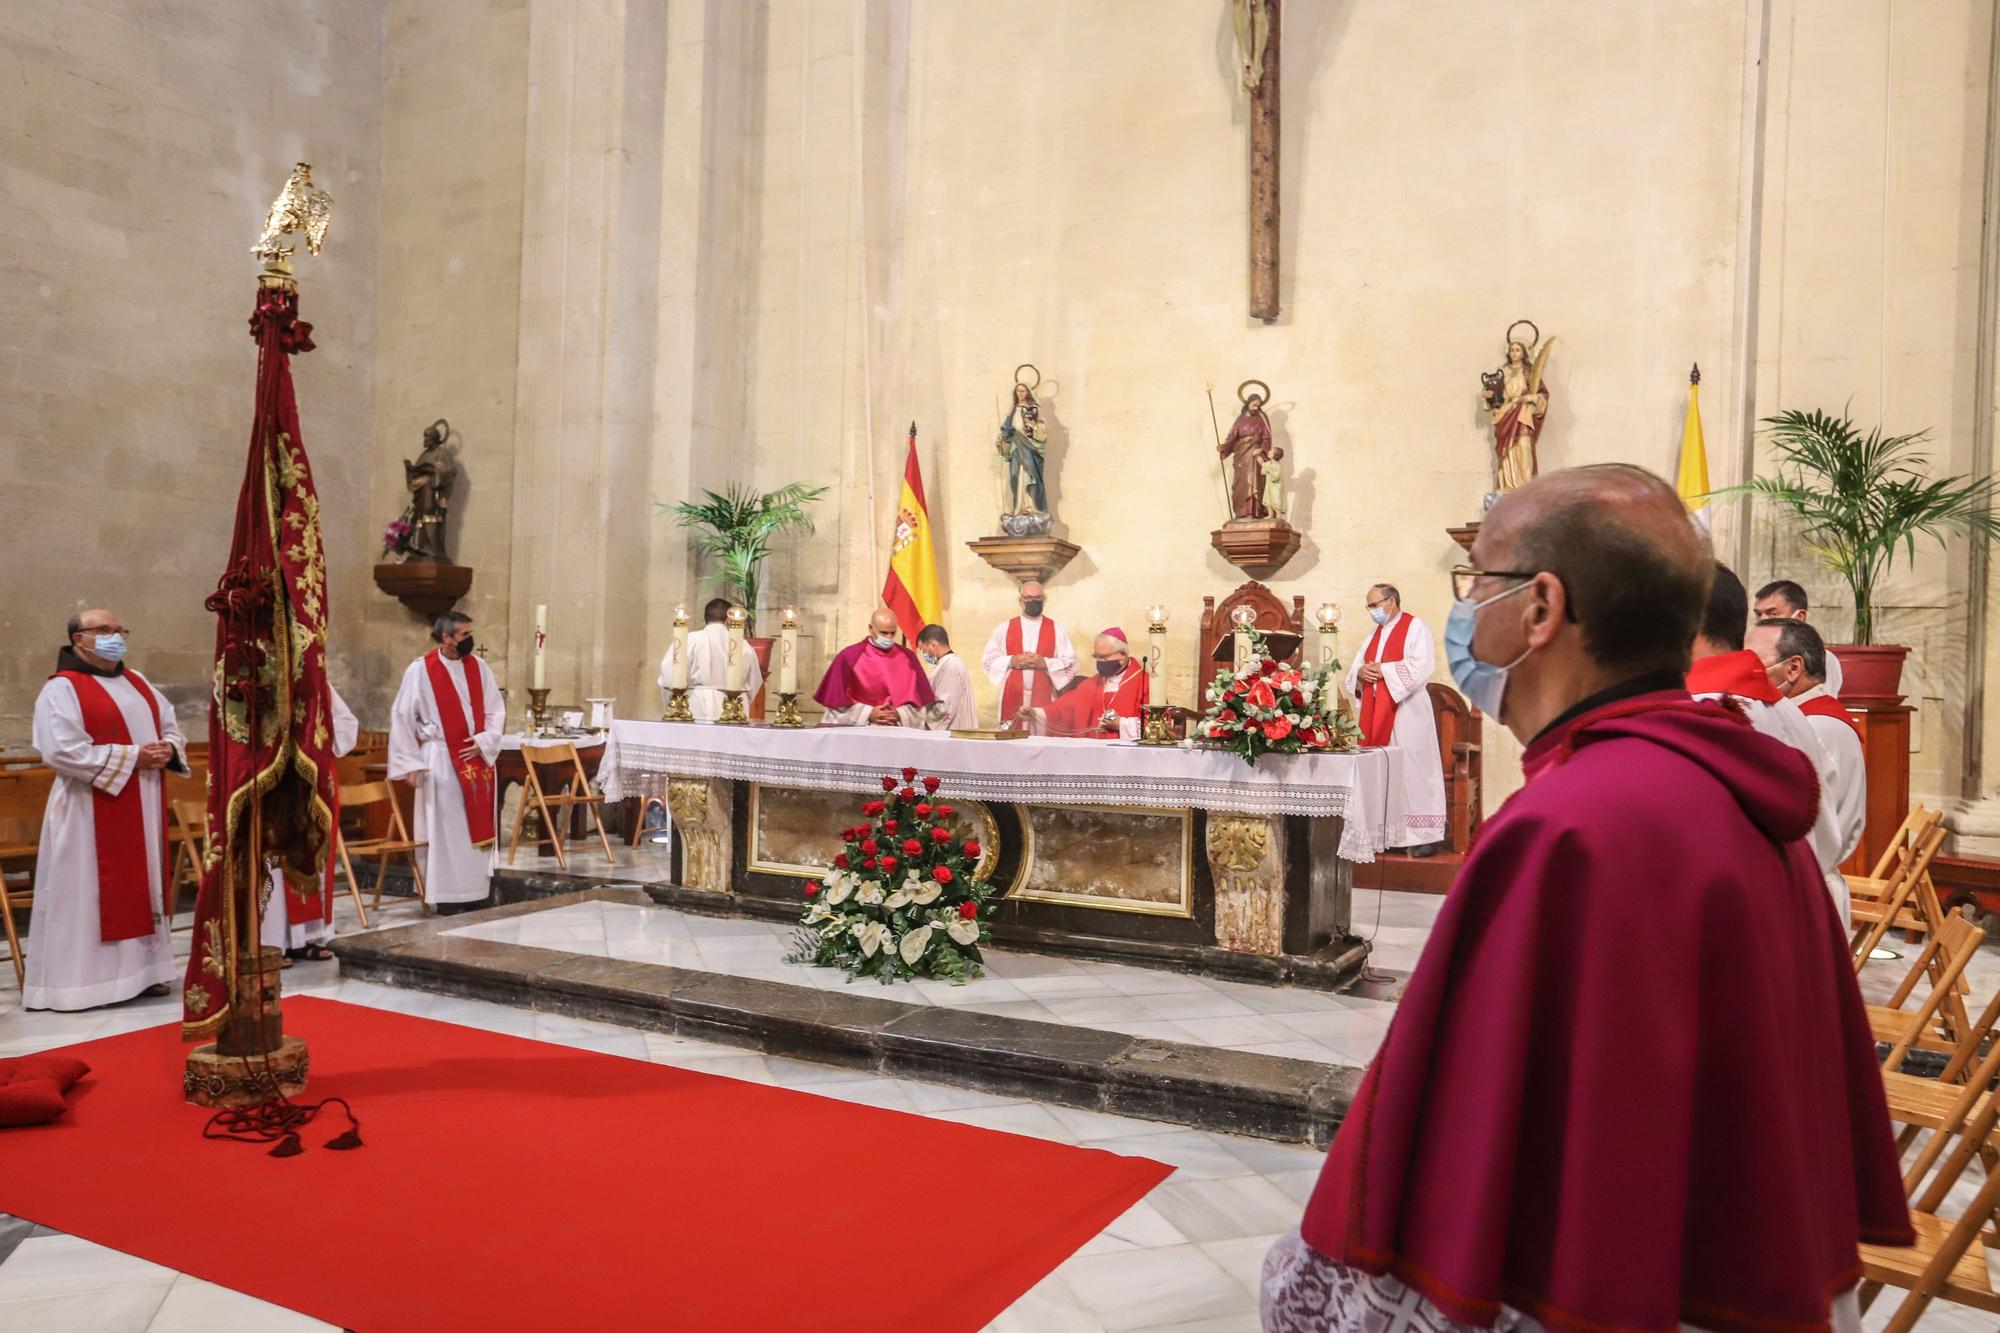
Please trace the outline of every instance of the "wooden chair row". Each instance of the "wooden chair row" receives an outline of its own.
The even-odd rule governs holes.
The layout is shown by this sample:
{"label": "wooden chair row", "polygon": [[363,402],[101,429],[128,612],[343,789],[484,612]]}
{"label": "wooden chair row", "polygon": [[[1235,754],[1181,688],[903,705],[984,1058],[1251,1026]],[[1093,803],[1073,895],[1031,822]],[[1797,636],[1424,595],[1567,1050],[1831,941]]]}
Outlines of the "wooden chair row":
{"label": "wooden chair row", "polygon": [[[522,756],[525,782],[513,825],[507,864],[514,865],[529,810],[537,811],[539,827],[534,844],[549,843],[560,867],[567,869],[567,829],[572,815],[579,807],[588,811],[607,861],[616,863],[602,817],[603,796],[591,790],[590,781],[574,744],[566,742],[524,748]],[[543,782],[542,769],[558,770],[554,788]]]}

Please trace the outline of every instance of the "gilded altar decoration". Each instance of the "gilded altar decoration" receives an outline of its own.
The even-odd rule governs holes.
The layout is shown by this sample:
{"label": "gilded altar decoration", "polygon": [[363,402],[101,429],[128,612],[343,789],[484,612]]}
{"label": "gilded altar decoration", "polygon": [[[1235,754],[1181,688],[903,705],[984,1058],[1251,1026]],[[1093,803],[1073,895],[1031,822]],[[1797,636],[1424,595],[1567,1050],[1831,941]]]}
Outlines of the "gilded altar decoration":
{"label": "gilded altar decoration", "polygon": [[[1016,368],[1009,404],[1001,414],[995,441],[996,451],[1007,464],[1007,500],[999,523],[1005,536],[1048,536],[1053,522],[1047,499],[1046,470],[1049,429],[1036,394],[1042,382],[1038,368],[1026,363]],[[1032,382],[1024,376],[1031,371]]]}
{"label": "gilded altar decoration", "polygon": [[1217,672],[1205,691],[1207,709],[1195,732],[1206,744],[1235,751],[1251,766],[1264,754],[1296,754],[1352,751],[1359,743],[1358,725],[1334,702],[1339,692],[1332,685],[1342,666],[1328,651],[1319,664],[1310,668],[1286,664],[1271,656],[1264,634],[1249,623],[1241,623],[1235,636],[1240,649],[1231,669]]}
{"label": "gilded altar decoration", "polygon": [[321,254],[330,219],[332,198],[325,190],[317,188],[312,180],[310,163],[299,162],[268,210],[262,233],[252,248],[252,254],[265,261],[264,270],[267,274],[289,277],[292,272],[289,261],[297,248],[281,244],[281,237],[302,233],[309,252],[314,255]]}
{"label": "gilded altar decoration", "polygon": [[864,822],[840,831],[841,847],[825,880],[809,881],[802,890],[807,904],[789,961],[839,968],[856,977],[871,976],[886,984],[900,979],[945,978],[959,984],[981,974],[997,889],[979,875],[983,847],[956,827],[957,809],[937,799],[941,781],[912,767],[882,778],[883,796],[859,807]]}
{"label": "gilded altar decoration", "polygon": [[681,840],[682,852],[681,883],[686,887],[721,893],[730,891],[731,854],[729,832],[729,784],[724,780],[695,777],[672,777],[667,784],[667,809]]}
{"label": "gilded altar decoration", "polygon": [[1495,492],[1510,492],[1537,476],[1537,454],[1550,397],[1544,374],[1554,337],[1544,340],[1531,320],[1518,320],[1506,330],[1503,362],[1496,370],[1481,373],[1481,402],[1493,425]]}
{"label": "gilded altar decoration", "polygon": [[1214,883],[1215,935],[1222,949],[1273,956],[1282,952],[1284,901],[1282,874],[1283,827],[1279,819],[1269,816],[1210,814],[1207,825],[1207,851]]}

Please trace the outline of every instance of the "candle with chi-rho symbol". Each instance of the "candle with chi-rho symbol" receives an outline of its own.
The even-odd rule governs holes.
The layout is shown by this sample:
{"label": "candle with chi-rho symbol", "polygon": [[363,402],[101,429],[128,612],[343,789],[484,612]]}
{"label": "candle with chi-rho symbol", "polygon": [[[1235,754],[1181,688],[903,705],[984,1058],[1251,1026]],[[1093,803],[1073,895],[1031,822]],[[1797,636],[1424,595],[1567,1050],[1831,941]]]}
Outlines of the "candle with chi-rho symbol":
{"label": "candle with chi-rho symbol", "polygon": [[796,608],[786,607],[783,612],[779,645],[779,660],[777,692],[781,694],[795,694],[797,690],[797,668],[798,614]]}
{"label": "candle with chi-rho symbol", "polygon": [[1151,703],[1163,705],[1166,701],[1164,686],[1161,677],[1165,649],[1167,609],[1163,604],[1155,604],[1148,608],[1147,647],[1144,666],[1147,677],[1147,697]]}
{"label": "candle with chi-rho symbol", "polygon": [[1337,688],[1331,668],[1337,657],[1337,628],[1340,616],[1339,606],[1327,601],[1317,608],[1314,615],[1320,639],[1320,666],[1328,671],[1321,684],[1319,706],[1324,711],[1332,711],[1337,702]]}
{"label": "candle with chi-rho symbol", "polygon": [[1231,620],[1235,627],[1233,669],[1240,672],[1254,665],[1255,653],[1251,636],[1251,628],[1255,621],[1256,611],[1247,605],[1238,607],[1231,612]]}
{"label": "candle with chi-rho symbol", "polygon": [[532,674],[533,688],[545,688],[545,662],[544,651],[546,639],[546,618],[547,608],[545,604],[538,604],[535,609],[535,624],[533,644]]}
{"label": "candle with chi-rho symbol", "polygon": [[670,680],[670,688],[680,690],[688,689],[688,658],[689,616],[685,606],[677,606],[673,626],[672,643],[673,663]]}
{"label": "candle with chi-rho symbol", "polygon": [[743,688],[746,612],[742,607],[732,605],[726,615],[728,641],[725,686],[726,690],[739,690]]}

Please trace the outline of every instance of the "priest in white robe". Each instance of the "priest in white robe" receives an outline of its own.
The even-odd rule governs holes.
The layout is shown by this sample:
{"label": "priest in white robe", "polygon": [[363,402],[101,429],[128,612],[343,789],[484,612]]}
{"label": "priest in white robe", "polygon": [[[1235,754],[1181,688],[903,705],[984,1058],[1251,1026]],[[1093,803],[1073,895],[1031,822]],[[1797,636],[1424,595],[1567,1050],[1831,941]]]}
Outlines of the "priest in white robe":
{"label": "priest in white robe", "polygon": [[1833,850],[1842,865],[1861,844],[1866,824],[1867,786],[1866,760],[1858,728],[1840,702],[1824,690],[1825,664],[1830,658],[1818,633],[1805,621],[1789,618],[1760,620],[1748,633],[1745,644],[1764,664],[1773,687],[1799,709],[1819,744],[1825,767],[1822,771],[1822,803],[1831,807],[1837,840]]}
{"label": "priest in white robe", "polygon": [[928,723],[930,729],[946,731],[976,729],[977,720],[967,665],[951,648],[947,631],[942,625],[931,624],[923,627],[917,638],[917,649],[928,670],[935,701],[931,708]]}
{"label": "priest in white robe", "polygon": [[1374,628],[1361,653],[1349,665],[1345,684],[1358,707],[1363,746],[1388,748],[1399,755],[1405,812],[1400,824],[1387,830],[1385,846],[1410,848],[1413,856],[1431,856],[1445,839],[1447,812],[1443,765],[1433,707],[1426,688],[1436,663],[1434,637],[1424,622],[1401,609],[1399,590],[1388,583],[1371,586],[1365,599]]}
{"label": "priest in white robe", "polygon": [[982,665],[991,683],[1000,691],[996,725],[1007,726],[1023,707],[1045,707],[1075,675],[1079,658],[1063,627],[1044,615],[1046,592],[1040,581],[1022,583],[1019,594],[1020,614],[1001,623],[991,632],[982,655]]}
{"label": "priest in white robe", "polygon": [[125,667],[126,634],[118,618],[101,608],[70,618],[68,643],[35,702],[32,744],[56,775],[45,807],[34,883],[35,907],[26,951],[23,1005],[26,1009],[83,1010],[145,995],[164,995],[177,974],[164,912],[167,824],[162,770],[186,773],[185,744],[172,704],[136,671]]}
{"label": "priest in white robe", "polygon": [[[1809,597],[1803,586],[1791,580],[1776,580],[1765,585],[1756,592],[1752,610],[1756,620],[1789,619],[1804,623],[1809,619]],[[1824,679],[1820,687],[1826,696],[1837,700],[1841,696],[1844,675],[1839,659],[1829,650],[1823,650],[1825,666]]]}
{"label": "priest in white robe", "polygon": [[[715,722],[720,716],[726,682],[730,641],[726,619],[732,603],[722,598],[714,598],[704,606],[704,626],[688,635],[688,704],[695,721]],[[762,685],[763,675],[755,654],[743,645],[742,686],[746,708]],[[664,710],[674,674],[678,648],[671,644],[661,662],[658,680]]]}
{"label": "priest in white robe", "polygon": [[487,899],[496,841],[497,811],[493,762],[502,747],[505,707],[491,671],[474,655],[471,617],[452,611],[438,618],[432,633],[439,646],[407,668],[392,708],[387,776],[411,782],[414,793],[414,839],[426,842],[425,899],[445,915]]}
{"label": "priest in white robe", "polygon": [[[274,867],[270,872],[270,891],[260,919],[260,941],[265,946],[281,949],[288,959],[327,961],[334,957],[325,945],[333,936],[333,873],[338,857],[329,843],[327,864],[318,895],[319,911],[308,913],[295,912],[281,872]],[[358,738],[358,720],[329,682],[334,756],[344,756],[353,750]]]}

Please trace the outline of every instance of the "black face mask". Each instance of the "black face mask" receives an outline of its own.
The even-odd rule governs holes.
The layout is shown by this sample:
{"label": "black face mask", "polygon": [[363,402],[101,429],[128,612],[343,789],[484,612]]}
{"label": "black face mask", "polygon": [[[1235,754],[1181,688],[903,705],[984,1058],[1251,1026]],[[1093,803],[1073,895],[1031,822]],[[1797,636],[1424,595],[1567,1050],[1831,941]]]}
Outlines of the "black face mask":
{"label": "black face mask", "polygon": [[1042,613],[1045,602],[1041,599],[1030,599],[1022,603],[1023,614],[1029,618],[1038,618]]}
{"label": "black face mask", "polygon": [[456,653],[459,660],[466,660],[474,653],[474,637],[471,633],[462,638],[456,645]]}
{"label": "black face mask", "polygon": [[1103,677],[1114,677],[1122,674],[1127,666],[1125,662],[1114,660],[1097,660],[1096,667],[1098,674]]}

